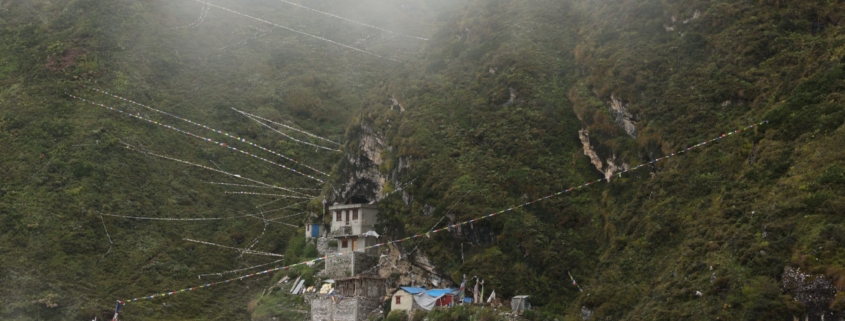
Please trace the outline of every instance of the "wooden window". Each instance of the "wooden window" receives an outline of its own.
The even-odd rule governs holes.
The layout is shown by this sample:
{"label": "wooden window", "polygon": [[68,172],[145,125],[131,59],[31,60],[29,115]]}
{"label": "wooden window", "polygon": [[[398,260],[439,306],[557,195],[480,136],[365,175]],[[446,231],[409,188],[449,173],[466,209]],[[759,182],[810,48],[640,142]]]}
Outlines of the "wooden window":
{"label": "wooden window", "polygon": [[342,220],[341,212],[340,211],[336,211],[336,221],[338,221],[338,222]]}
{"label": "wooden window", "polygon": [[352,209],[353,216],[353,220],[358,220],[358,211],[359,210],[355,209],[353,211]]}
{"label": "wooden window", "polygon": [[347,248],[348,246],[348,240],[346,239],[342,239],[341,242],[341,247],[343,248]]}
{"label": "wooden window", "polygon": [[401,296],[395,296],[395,304],[399,305],[400,303],[401,305]]}
{"label": "wooden window", "polygon": [[347,226],[348,224],[349,226],[350,219],[350,215],[349,215],[350,213],[346,211],[343,211],[345,216],[346,221],[345,221]]}

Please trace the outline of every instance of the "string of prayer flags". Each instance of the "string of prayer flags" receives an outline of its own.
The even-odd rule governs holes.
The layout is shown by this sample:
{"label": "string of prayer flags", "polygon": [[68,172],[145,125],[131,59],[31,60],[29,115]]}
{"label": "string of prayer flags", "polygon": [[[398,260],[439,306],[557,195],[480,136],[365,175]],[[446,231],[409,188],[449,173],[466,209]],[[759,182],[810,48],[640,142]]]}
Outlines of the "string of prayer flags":
{"label": "string of prayer flags", "polygon": [[238,191],[233,192],[231,191],[225,191],[224,194],[246,195],[266,196],[270,196],[284,198],[290,198],[307,199],[311,199],[311,197],[307,197],[288,195],[279,194],[259,193],[254,192]]}
{"label": "string of prayer flags", "polygon": [[278,260],[262,264],[244,268],[215,273],[203,274],[198,275],[198,279],[201,279],[202,277],[209,276],[218,276],[222,277],[222,275],[227,274],[235,273],[248,270],[254,269],[260,267],[277,263],[284,261],[284,259],[279,259],[281,260]]}
{"label": "string of prayer flags", "polygon": [[573,286],[574,286],[578,288],[580,292],[583,292],[583,289],[579,286],[574,278],[571,274],[570,272],[567,272],[572,282]]}
{"label": "string of prayer flags", "polygon": [[202,5],[199,18],[195,21],[189,24],[181,26],[169,28],[167,29],[172,30],[186,28],[197,26],[199,26],[205,19],[208,13],[210,7],[208,5],[208,1],[205,1]]}
{"label": "string of prayer flags", "polygon": [[306,174],[287,166],[283,165],[246,151],[230,146],[226,143],[218,141],[195,134],[178,128],[174,126],[164,124],[154,120],[146,118],[138,114],[134,114],[130,112],[125,112],[119,109],[106,105],[88,100],[84,98],[68,94],[72,98],[97,106],[103,107],[129,116],[141,120],[169,129],[179,132],[186,135],[226,148],[280,167],[292,172],[319,182],[324,184],[324,181],[311,175]]}
{"label": "string of prayer flags", "polygon": [[[502,214],[545,200],[586,187],[603,180],[609,181],[603,178],[590,182],[555,193],[544,197],[483,216],[477,217],[473,219],[453,224],[443,228],[394,240],[365,247],[360,250],[365,250],[389,245],[399,243],[413,239],[428,236],[433,233],[438,233],[444,231],[449,231],[453,228],[468,224],[481,220],[491,218],[497,215]],[[329,256],[336,257],[344,255],[348,255],[354,252],[342,252],[338,253],[328,254],[323,257],[308,261],[285,266],[278,267],[255,273],[219,282],[206,284],[175,291],[157,294],[120,301],[123,304],[141,300],[145,300],[172,295],[201,288],[211,287],[216,285],[228,283],[235,280],[241,280],[248,278],[305,264],[309,264],[313,265],[316,261],[326,260]],[[716,138],[686,148],[684,151],[688,151],[741,132],[768,123],[768,121],[763,121],[722,135]],[[657,161],[664,160],[680,153],[672,153],[672,154],[655,159]],[[570,273],[573,284],[577,287],[577,282],[572,278]],[[650,164],[655,162],[654,160],[643,164]],[[633,168],[640,168],[645,165],[639,165]]]}
{"label": "string of prayer flags", "polygon": [[401,36],[427,41],[428,39],[420,37],[405,34],[388,30],[367,24],[356,21],[342,17],[329,13],[321,11],[295,3],[284,0],[279,1],[292,5],[315,12],[325,15],[329,16],[349,22],[360,25],[379,30],[385,32]]}
{"label": "string of prayer flags", "polygon": [[164,297],[196,290],[198,289],[211,287],[249,278],[262,275],[289,268],[302,265],[312,265],[319,261],[324,260],[325,257],[281,267],[277,267],[245,275],[216,282],[213,282],[172,291],[157,293],[142,297],[138,297],[126,300],[118,300],[119,304],[124,305],[130,302],[134,302],[144,300],[148,300],[160,297]]}
{"label": "string of prayer flags", "polygon": [[278,130],[264,123],[257,119],[247,116],[247,117],[261,125],[285,137],[298,143],[307,145],[331,151],[342,152],[339,150],[326,147],[307,142],[297,139]]}
{"label": "string of prayer flags", "polygon": [[288,129],[296,131],[309,136],[315,138],[331,143],[339,146],[343,145],[333,141],[316,135],[296,128],[264,118],[253,114],[249,113],[233,108],[231,108],[235,111],[245,116],[261,120],[262,121],[276,125],[281,126]]}
{"label": "string of prayer flags", "polygon": [[127,145],[124,145],[124,148],[129,150],[148,155],[173,161],[200,168],[219,173],[230,176],[236,178],[245,180],[270,187],[277,188],[276,186],[242,176],[238,174],[234,174],[217,169],[213,168],[203,165],[197,164],[182,160],[167,156],[157,154],[150,152],[135,149]]}
{"label": "string of prayer flags", "polygon": [[[265,235],[267,227],[269,224],[265,217],[264,218],[264,213],[260,213],[261,217],[260,219],[264,222],[263,227],[261,234],[253,240],[253,241],[250,245],[246,247],[246,250],[252,250],[252,249],[259,241]],[[241,256],[245,253],[242,252],[240,256]]]}
{"label": "string of prayer flags", "polygon": [[[272,154],[326,176],[330,176],[330,175],[317,169],[273,150],[266,148],[239,136],[223,131],[215,129],[205,125],[155,108],[108,92],[100,89],[82,84],[81,86],[87,89],[139,106],[155,112],[164,115],[174,118],[216,133],[238,141]],[[130,112],[129,116],[133,116]]]}
{"label": "string of prayer flags", "polygon": [[122,218],[140,220],[150,220],[173,221],[199,221],[222,220],[236,219],[241,218],[248,217],[251,215],[246,215],[230,217],[225,217],[203,218],[179,218],[157,217],[149,217],[129,216],[110,214],[100,214],[106,216]]}
{"label": "string of prayer flags", "polygon": [[[263,188],[270,188],[270,187],[254,185],[240,184],[229,183],[221,182],[207,182],[205,183],[217,185],[235,186],[242,187]],[[309,190],[316,191],[323,190],[320,188],[298,188],[288,187],[288,189],[297,190]]]}
{"label": "string of prayer flags", "polygon": [[301,213],[292,214],[276,218],[266,220],[268,221],[266,222],[278,222],[278,220],[291,217],[303,215],[309,213],[307,212],[299,212]]}
{"label": "string of prayer flags", "polygon": [[232,247],[227,246],[214,243],[196,240],[188,238],[183,238],[184,241],[192,242],[197,243],[225,248],[231,249],[239,251],[243,253],[250,254],[270,256],[280,257],[284,257],[284,255],[273,253],[258,251]]}
{"label": "string of prayer flags", "polygon": [[[356,51],[379,58],[388,60],[396,62],[401,62],[395,59],[386,57],[361,49],[347,45],[328,39],[318,36],[294,29],[277,24],[263,19],[252,16],[227,8],[218,5],[210,4],[208,5],[210,6],[242,16],[251,19],[283,29],[302,35],[323,41],[348,49]],[[201,0],[194,0],[198,2],[201,2]]]}

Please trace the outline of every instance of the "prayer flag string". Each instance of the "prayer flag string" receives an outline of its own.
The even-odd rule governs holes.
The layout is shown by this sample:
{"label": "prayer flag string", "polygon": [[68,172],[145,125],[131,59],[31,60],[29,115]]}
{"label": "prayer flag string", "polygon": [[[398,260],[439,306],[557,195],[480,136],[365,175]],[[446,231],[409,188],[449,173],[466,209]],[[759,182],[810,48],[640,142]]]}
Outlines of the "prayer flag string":
{"label": "prayer flag string", "polygon": [[[217,5],[211,4],[209,3],[208,5],[216,8],[248,18],[267,24],[309,37],[324,41],[344,48],[356,51],[379,58],[388,60],[396,62],[401,62],[395,59],[383,56],[361,49],[347,45],[328,39],[301,31],[280,25],[263,19],[252,16]],[[201,2],[201,0],[196,0],[194,1]]]}
{"label": "prayer flag string", "polygon": [[[414,235],[365,247],[362,250],[386,246],[422,237],[430,237],[430,234],[446,231],[451,231],[457,227],[493,217],[539,202],[579,189],[585,188],[602,181],[608,181],[605,177],[597,180],[589,182],[552,194],[490,214],[465,221],[449,225],[444,228],[433,230],[429,232]],[[315,262],[325,260],[329,257],[336,257],[349,254],[353,252],[342,252],[328,255],[308,261],[298,263],[286,266],[281,266],[250,274],[218,282],[201,285],[178,290],[118,301],[122,304],[143,300],[147,300],[159,297],[170,296],[188,291],[192,291],[201,288],[205,288],[228,283],[235,281],[262,275],[276,271],[287,269],[304,264],[313,265]],[[627,172],[670,158],[728,137],[754,128],[768,123],[768,121],[762,121],[762,122],[754,124],[723,134],[718,137],[693,145],[679,151],[653,160],[621,172]]]}
{"label": "prayer flag string", "polygon": [[270,196],[284,198],[310,199],[313,197],[294,196],[292,195],[275,194],[251,192],[241,191],[225,191],[224,194],[246,195],[266,196]]}
{"label": "prayer flag string", "polygon": [[264,118],[253,114],[233,108],[232,109],[241,114],[245,116],[255,118],[261,120],[265,122],[284,127],[288,129],[296,131],[314,138],[316,138],[342,147],[342,144],[333,141],[316,135],[296,128]]}
{"label": "prayer flag string", "polygon": [[130,150],[147,155],[165,159],[204,169],[215,172],[230,176],[236,178],[245,180],[270,187],[281,189],[281,187],[277,187],[273,185],[265,183],[236,174],[229,173],[224,171],[213,168],[203,165],[197,164],[182,160],[167,156],[157,154],[132,148],[125,144],[124,148]]}
{"label": "prayer flag string", "polygon": [[[270,187],[257,185],[239,184],[220,182],[208,182],[206,183],[216,185],[235,186],[240,187],[261,188],[276,188],[274,187]],[[294,190],[307,190],[316,191],[323,190],[320,188],[301,188],[287,187],[287,189]],[[310,195],[308,196],[312,196],[314,195]]]}
{"label": "prayer flag string", "polygon": [[155,108],[108,92],[107,91],[81,84],[81,86],[87,89],[136,105],[158,113],[164,115],[180,120],[227,137],[249,145],[256,148],[272,154],[326,176],[330,176],[329,174],[307,165],[273,150],[266,148],[248,140],[233,134],[212,128],[203,124],[199,123],[193,121]]}
{"label": "prayer flag string", "polygon": [[388,30],[367,24],[359,22],[329,13],[321,11],[295,3],[284,0],[279,1],[292,5],[315,12],[325,15],[329,16],[349,22],[364,26],[375,29],[385,32],[393,34],[425,41],[430,40],[425,38],[414,36]]}
{"label": "prayer flag string", "polygon": [[307,145],[331,151],[340,152],[340,150],[326,147],[307,142],[297,139],[278,130],[268,125],[257,119],[253,118],[249,116],[245,116],[248,118],[269,129],[285,137],[298,143]]}
{"label": "prayer flag string", "polygon": [[214,243],[196,240],[188,238],[182,239],[185,241],[203,244],[213,246],[236,250],[246,254],[263,255],[267,256],[284,257],[284,255],[273,253],[258,251],[246,249],[227,246]]}
{"label": "prayer flag string", "polygon": [[208,1],[205,1],[202,5],[200,14],[199,18],[195,21],[189,24],[181,26],[169,28],[167,29],[172,30],[192,27],[195,26],[199,26],[204,20],[207,16],[210,7],[208,5]]}
{"label": "prayer flag string", "polygon": [[106,216],[122,218],[130,219],[143,220],[150,220],[173,221],[199,221],[222,220],[236,219],[240,218],[249,217],[252,215],[246,215],[230,217],[201,218],[173,218],[151,217],[127,216],[122,215],[108,214],[100,214]]}
{"label": "prayer flag string", "polygon": [[199,280],[200,279],[205,276],[221,276],[225,274],[229,274],[247,270],[249,270],[264,266],[273,264],[278,263],[284,261],[284,259],[279,259],[281,260],[278,260],[262,264],[249,267],[240,269],[232,270],[221,272],[216,273],[202,274],[198,275]]}
{"label": "prayer flag string", "polygon": [[130,112],[125,112],[119,109],[106,105],[88,100],[84,98],[68,94],[72,98],[97,106],[103,107],[129,116],[141,120],[169,129],[179,132],[186,135],[223,147],[260,160],[283,168],[292,172],[319,182],[324,184],[324,181],[311,175],[306,174],[285,165],[274,162],[262,157],[246,151],[230,146],[226,143],[218,141],[195,134],[178,128],[174,126],[164,124],[144,117],[139,114],[134,114]]}

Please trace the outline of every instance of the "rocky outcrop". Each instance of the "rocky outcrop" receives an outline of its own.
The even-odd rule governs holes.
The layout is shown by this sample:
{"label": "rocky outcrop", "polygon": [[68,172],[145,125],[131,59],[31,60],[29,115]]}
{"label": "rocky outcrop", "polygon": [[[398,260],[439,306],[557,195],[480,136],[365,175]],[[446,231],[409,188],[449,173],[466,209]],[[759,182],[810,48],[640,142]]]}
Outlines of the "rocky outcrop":
{"label": "rocky outcrop", "polygon": [[595,151],[592,146],[589,139],[589,133],[587,129],[579,130],[579,137],[583,147],[583,151],[586,156],[589,157],[591,162],[598,171],[604,174],[605,178],[610,181],[614,173],[618,172],[620,169],[629,170],[629,165],[624,163],[620,165],[615,164],[616,157],[615,155],[611,155],[606,162],[601,159]]}
{"label": "rocky outcrop", "polygon": [[830,310],[830,306],[836,297],[838,290],[831,280],[824,275],[814,275],[804,272],[799,268],[785,267],[782,276],[782,287],[783,291],[792,295],[794,299],[800,302],[806,306],[806,311],[813,319],[818,318],[832,320],[836,317]]}
{"label": "rocky outcrop", "polygon": [[610,109],[612,115],[618,126],[619,126],[630,136],[636,138],[637,131],[636,130],[636,124],[635,126],[636,119],[628,110],[628,104],[624,103],[621,99],[618,99],[615,95],[611,95],[611,101],[608,102]]}
{"label": "rocky outcrop", "polygon": [[343,203],[354,197],[364,197],[369,202],[380,198],[384,187],[388,179],[380,173],[379,168],[383,162],[382,153],[386,148],[384,135],[366,124],[359,124],[357,128],[357,137],[350,137],[350,140],[357,142],[357,146],[353,146],[353,150],[347,151],[345,157],[340,166],[340,186],[334,190],[333,198],[337,202]]}

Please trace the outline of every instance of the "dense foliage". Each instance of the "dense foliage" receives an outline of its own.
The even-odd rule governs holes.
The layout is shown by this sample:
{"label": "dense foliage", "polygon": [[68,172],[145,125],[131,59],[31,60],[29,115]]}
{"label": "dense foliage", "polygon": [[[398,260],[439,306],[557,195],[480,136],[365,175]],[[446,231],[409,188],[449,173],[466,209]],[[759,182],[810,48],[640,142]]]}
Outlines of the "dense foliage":
{"label": "dense foliage", "polygon": [[[213,185],[206,182],[251,183],[193,167],[123,149],[124,144],[286,187],[324,187],[312,180],[197,139],[69,98],[68,92],[257,153],[261,151],[203,129],[82,88],[84,83],[254,141],[328,173],[342,155],[296,144],[232,111],[230,106],[340,141],[347,121],[357,110],[363,94],[377,82],[381,73],[396,63],[345,49],[211,7],[203,19],[202,1],[28,1],[0,2],[0,204],[0,320],[73,320],[110,319],[115,300],[144,296],[224,279],[215,275],[196,279],[199,274],[227,271],[273,261],[279,258],[246,255],[230,250],[183,241],[188,238],[245,248],[261,235],[255,250],[285,254],[292,235],[302,236],[302,230],[271,222],[262,237],[263,222],[254,218],[195,222],[129,220],[100,214],[177,218],[231,217],[259,212],[255,206],[273,201],[273,197],[226,195],[223,191],[285,192]],[[219,5],[395,58],[407,57],[422,45],[417,39],[391,38],[376,30],[353,25],[275,1],[217,1]],[[140,301],[124,307],[125,320],[197,319],[248,320],[247,302],[270,282],[269,275],[163,300]],[[321,10],[345,12],[351,17],[412,34],[425,34],[436,20],[444,1],[407,2],[411,9],[377,0],[337,6],[336,1],[317,1],[309,5]],[[289,208],[266,215],[275,218],[307,210],[295,199],[278,201],[261,209]],[[260,155],[307,173],[304,168],[267,153]],[[301,215],[281,220],[297,226],[308,216]],[[312,254],[314,248],[301,250],[288,260]],[[391,19],[364,20],[369,15]]]}
{"label": "dense foliage", "polygon": [[[216,3],[404,62],[395,63],[264,25],[214,8],[199,26],[174,29],[201,18],[201,1],[35,1],[0,2],[0,251],[0,320],[71,320],[109,317],[114,300],[173,290],[219,278],[196,275],[245,267],[273,260],[183,241],[187,237],[235,247],[247,247],[265,226],[259,219],[185,222],[127,220],[99,214],[188,218],[233,216],[274,199],[221,194],[226,188],[205,183],[227,179],[214,173],[125,150],[124,144],[286,186],[322,188],[328,197],[348,179],[349,158],[297,145],[232,112],[233,107],[287,123],[337,141],[347,140],[345,153],[356,154],[365,135],[377,134],[386,138],[379,172],[389,179],[384,194],[398,188],[397,182],[414,182],[380,202],[380,232],[390,238],[408,236],[494,212],[603,177],[584,154],[578,130],[589,130],[589,143],[605,164],[638,164],[766,118],[770,124],[600,184],[411,243],[408,250],[418,247],[452,281],[479,275],[501,297],[527,293],[539,309],[526,314],[528,319],[594,320],[771,320],[845,312],[845,230],[842,217],[845,188],[843,93],[845,89],[845,5],[842,1],[502,0],[471,1],[457,10],[458,1],[368,1],[367,5],[331,0],[310,1],[309,5],[362,20],[379,16],[380,26],[432,38],[427,43],[377,32],[267,0]],[[313,280],[313,269],[303,269],[226,284],[225,288],[127,304],[125,320],[196,319],[300,318],[302,303],[297,297],[261,292],[287,273]],[[285,170],[238,155],[217,146],[66,97],[66,92],[108,103],[209,137],[213,134],[80,88],[89,84],[255,141],[325,171],[333,169],[332,185],[320,185]],[[299,237],[303,231],[273,223],[254,249],[288,255],[289,263],[314,256],[315,249]],[[786,266],[831,283],[836,293],[817,302],[804,300],[785,280]],[[489,311],[456,310],[431,312],[431,320],[494,319]],[[611,102],[627,107],[637,132],[627,132]],[[274,215],[291,214],[309,209],[302,203]],[[570,285],[570,271],[585,292]],[[280,201],[268,209],[295,203]],[[285,221],[297,225],[303,216]]]}
{"label": "dense foliage", "polygon": [[[406,245],[410,251],[418,245],[456,282],[464,275],[482,277],[501,295],[531,294],[533,303],[544,307],[531,318],[554,318],[555,313],[576,320],[587,314],[598,320],[748,319],[767,320],[840,313],[841,301],[826,293],[820,305],[806,302],[782,280],[785,267],[800,268],[813,278],[826,279],[844,291],[840,237],[842,202],[837,181],[842,167],[845,38],[841,30],[845,11],[841,1],[791,3],[764,1],[511,1],[475,2],[439,32],[423,53],[365,99],[361,119],[354,125],[384,135],[389,143],[381,173],[400,182],[416,179],[405,195],[395,194],[382,203],[383,231],[392,237],[424,233],[445,217],[438,227],[484,215],[602,177],[583,154],[577,131],[588,129],[589,141],[606,166],[611,158],[616,165],[643,163],[765,118],[770,124],[598,185]],[[627,108],[637,132],[627,132],[611,105],[614,100]],[[405,112],[397,111],[385,97],[401,97]],[[585,292],[570,285],[568,271],[578,279]]]}

